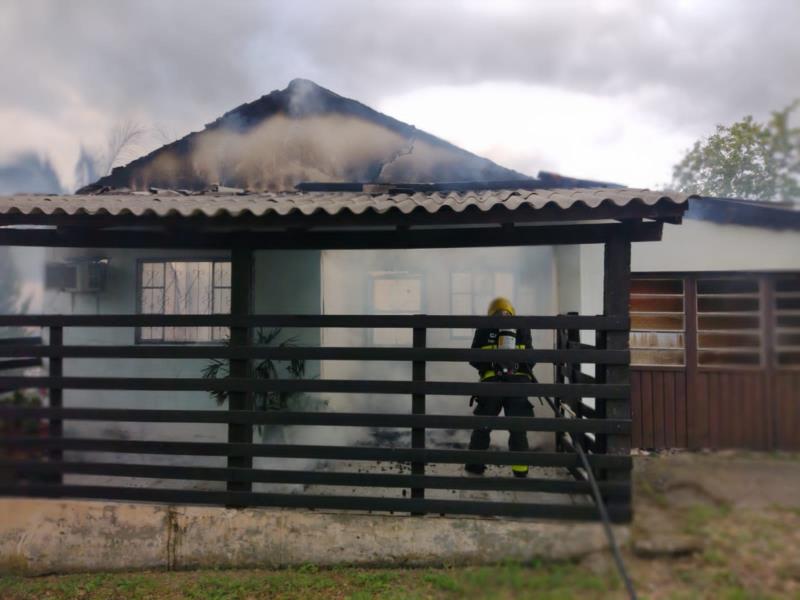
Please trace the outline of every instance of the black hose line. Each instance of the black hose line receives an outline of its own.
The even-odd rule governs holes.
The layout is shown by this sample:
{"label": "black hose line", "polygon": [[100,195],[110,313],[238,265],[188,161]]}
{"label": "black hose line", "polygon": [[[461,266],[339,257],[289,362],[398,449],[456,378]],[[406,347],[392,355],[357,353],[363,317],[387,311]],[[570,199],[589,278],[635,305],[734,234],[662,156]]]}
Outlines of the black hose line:
{"label": "black hose line", "polygon": [[[579,441],[573,438],[572,443],[579,457],[583,467],[586,472],[592,493],[599,512],[606,535],[619,573],[624,582],[628,595],[631,600],[636,600],[637,596],[631,580],[628,574],[621,554],[612,529],[609,516],[592,469],[589,463],[585,453]],[[552,409],[557,417],[558,411],[554,400],[546,396],[545,399]],[[540,401],[543,397],[539,397]]]}

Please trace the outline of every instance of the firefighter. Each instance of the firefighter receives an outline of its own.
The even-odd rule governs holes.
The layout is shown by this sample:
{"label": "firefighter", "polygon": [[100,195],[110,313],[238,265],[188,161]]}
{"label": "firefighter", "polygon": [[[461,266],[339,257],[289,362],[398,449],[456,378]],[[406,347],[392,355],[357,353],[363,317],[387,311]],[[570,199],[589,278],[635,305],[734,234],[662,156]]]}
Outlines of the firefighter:
{"label": "firefighter", "polygon": [[[531,334],[529,329],[506,330],[502,329],[477,329],[472,344],[472,349],[488,349],[497,350],[498,355],[497,360],[490,362],[470,362],[478,370],[481,382],[507,382],[514,383],[535,381],[532,373],[533,363],[519,363],[503,360],[501,352],[505,349],[531,349]],[[526,396],[510,396],[506,397],[490,396],[472,398],[478,404],[472,413],[477,416],[498,416],[502,408],[506,416],[523,417],[533,417],[533,408]],[[488,306],[488,316],[513,316],[516,310],[507,298],[497,297]],[[478,428],[472,432],[469,449],[474,450],[485,450],[489,447],[491,430],[487,428]],[[519,431],[510,430],[508,444],[511,451],[526,451],[529,447],[526,430]],[[482,475],[486,467],[482,464],[466,464],[465,469],[469,474]],[[528,473],[528,465],[512,465],[512,472],[515,477],[526,477]]]}

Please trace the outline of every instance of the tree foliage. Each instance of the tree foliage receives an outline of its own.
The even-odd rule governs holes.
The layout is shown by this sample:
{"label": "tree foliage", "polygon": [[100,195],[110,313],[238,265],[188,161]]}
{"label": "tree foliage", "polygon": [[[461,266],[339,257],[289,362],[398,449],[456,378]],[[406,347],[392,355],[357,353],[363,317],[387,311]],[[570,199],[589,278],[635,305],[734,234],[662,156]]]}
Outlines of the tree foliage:
{"label": "tree foliage", "polygon": [[673,170],[673,187],[682,191],[703,195],[725,197],[736,197],[769,201],[800,201],[800,127],[792,127],[789,121],[800,104],[799,99],[781,111],[774,111],[766,123],[761,123],[748,116],[728,126],[718,125],[715,133],[706,139],[698,140]]}

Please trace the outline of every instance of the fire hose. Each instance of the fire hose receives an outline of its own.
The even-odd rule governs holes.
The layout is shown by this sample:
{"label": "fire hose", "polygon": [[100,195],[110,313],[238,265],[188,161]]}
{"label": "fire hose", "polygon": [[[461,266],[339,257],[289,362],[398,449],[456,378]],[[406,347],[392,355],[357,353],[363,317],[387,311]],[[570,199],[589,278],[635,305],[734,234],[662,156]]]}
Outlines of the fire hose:
{"label": "fire hose", "polygon": [[[625,585],[630,600],[636,600],[636,593],[627,571],[612,529],[610,519],[591,466],[580,442],[572,437],[572,443],[579,457],[582,466],[586,472],[588,481],[613,555],[616,566]],[[560,403],[558,409],[554,400],[546,396],[544,399],[554,412],[555,416],[559,414],[559,407],[572,412],[567,405]],[[541,403],[544,397],[538,396]]]}

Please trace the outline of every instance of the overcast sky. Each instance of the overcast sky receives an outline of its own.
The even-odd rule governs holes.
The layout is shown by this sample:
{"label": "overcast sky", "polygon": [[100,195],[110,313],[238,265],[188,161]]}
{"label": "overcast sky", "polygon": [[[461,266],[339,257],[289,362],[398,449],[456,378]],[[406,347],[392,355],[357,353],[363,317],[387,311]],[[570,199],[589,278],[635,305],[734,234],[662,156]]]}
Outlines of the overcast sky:
{"label": "overcast sky", "polygon": [[74,167],[81,144],[99,148],[112,125],[129,119],[162,131],[142,143],[142,152],[161,144],[165,135],[175,138],[200,128],[229,109],[304,77],[517,170],[534,175],[541,169],[647,187],[667,184],[672,166],[695,139],[747,114],[763,117],[800,96],[800,2],[795,0],[574,2],[566,1],[351,1],[347,2],[152,0],[1,0],[0,15],[0,165],[20,152],[33,151],[51,160],[65,186],[74,186]]}

